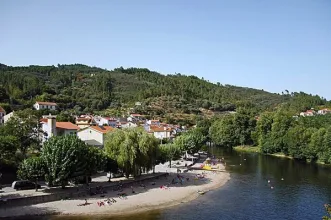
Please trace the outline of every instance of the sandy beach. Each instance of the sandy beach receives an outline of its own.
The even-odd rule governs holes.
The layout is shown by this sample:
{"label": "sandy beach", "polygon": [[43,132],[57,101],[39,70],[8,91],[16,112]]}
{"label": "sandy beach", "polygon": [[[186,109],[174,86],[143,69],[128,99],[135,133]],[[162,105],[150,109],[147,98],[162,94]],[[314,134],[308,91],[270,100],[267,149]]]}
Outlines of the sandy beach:
{"label": "sandy beach", "polygon": [[[146,182],[143,187],[138,183],[132,185],[132,187],[124,188],[122,192],[114,191],[110,191],[102,196],[98,195],[92,197],[58,201],[34,205],[4,209],[0,209],[0,217],[31,215],[60,214],[61,215],[117,215],[128,214],[156,209],[160,209],[173,206],[190,201],[200,196],[207,196],[208,193],[213,193],[212,190],[220,187],[226,183],[230,178],[230,174],[225,172],[224,167],[221,172],[216,172],[197,170],[193,170],[186,173],[180,173],[181,185],[176,173],[170,173],[168,177],[163,177],[152,181]],[[107,198],[114,198],[116,202],[106,203]],[[125,193],[126,196],[120,198],[118,193]],[[204,191],[205,195],[200,195],[197,191]],[[78,206],[85,203],[86,198],[88,205]],[[104,205],[99,206],[98,203],[103,202]],[[178,183],[172,183],[173,180]]]}

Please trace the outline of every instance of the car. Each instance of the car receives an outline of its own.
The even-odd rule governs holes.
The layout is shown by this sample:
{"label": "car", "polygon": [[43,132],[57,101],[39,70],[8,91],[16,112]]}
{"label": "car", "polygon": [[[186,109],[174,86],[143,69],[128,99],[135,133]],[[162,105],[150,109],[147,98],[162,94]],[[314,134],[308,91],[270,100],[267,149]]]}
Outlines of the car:
{"label": "car", "polygon": [[[27,180],[22,180],[18,181],[14,181],[12,184],[12,188],[16,190],[20,190],[35,189],[36,187],[35,183]],[[37,184],[37,188],[40,189],[41,187],[41,185]]]}
{"label": "car", "polygon": [[[75,185],[80,184],[85,184],[86,182],[86,176],[80,176],[82,177],[77,177],[71,180],[70,183]],[[92,181],[92,180],[91,176],[88,176],[88,182],[91,183]]]}

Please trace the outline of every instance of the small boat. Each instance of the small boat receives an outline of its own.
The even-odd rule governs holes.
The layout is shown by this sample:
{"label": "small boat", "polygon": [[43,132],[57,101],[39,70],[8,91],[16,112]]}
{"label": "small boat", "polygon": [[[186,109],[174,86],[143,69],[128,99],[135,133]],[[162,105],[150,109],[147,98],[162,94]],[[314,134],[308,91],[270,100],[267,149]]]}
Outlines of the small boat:
{"label": "small boat", "polygon": [[202,191],[198,190],[197,193],[201,195],[204,195],[205,193],[205,191]]}
{"label": "small boat", "polygon": [[206,191],[198,190],[197,193],[201,195],[203,195],[209,191],[210,190]]}

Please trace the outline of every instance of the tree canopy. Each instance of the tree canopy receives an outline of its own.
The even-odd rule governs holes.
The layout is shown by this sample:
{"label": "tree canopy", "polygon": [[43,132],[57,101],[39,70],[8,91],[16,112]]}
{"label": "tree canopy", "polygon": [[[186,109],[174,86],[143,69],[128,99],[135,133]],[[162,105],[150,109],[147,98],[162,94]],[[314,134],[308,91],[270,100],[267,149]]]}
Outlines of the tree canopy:
{"label": "tree canopy", "polygon": [[157,153],[158,141],[154,136],[148,134],[147,132],[140,128],[135,128],[133,129],[118,129],[113,132],[108,133],[106,137],[104,150],[107,155],[112,159],[116,161],[120,169],[124,172],[127,177],[131,174],[135,176],[141,173],[142,170],[151,170],[155,165],[156,157]]}
{"label": "tree canopy", "polygon": [[65,136],[55,136],[51,137],[48,141],[44,143],[41,153],[42,160],[44,161],[46,168],[46,181],[51,185],[60,185],[65,186],[68,180],[81,176],[85,176],[89,169],[88,165],[89,157],[89,153],[88,146],[76,136],[72,135],[67,135]]}

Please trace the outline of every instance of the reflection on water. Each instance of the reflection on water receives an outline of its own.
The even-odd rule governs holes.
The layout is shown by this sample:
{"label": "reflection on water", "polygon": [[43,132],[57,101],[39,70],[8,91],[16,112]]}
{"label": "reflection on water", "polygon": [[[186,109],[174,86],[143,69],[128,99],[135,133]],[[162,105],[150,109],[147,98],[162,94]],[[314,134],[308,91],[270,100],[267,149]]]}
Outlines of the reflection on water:
{"label": "reflection on water", "polygon": [[256,220],[263,219],[277,219],[281,220],[286,219],[320,219],[325,214],[323,204],[327,203],[331,203],[331,168],[327,166],[319,166],[311,164],[307,164],[283,158],[279,158],[254,154],[239,153],[232,151],[224,151],[221,149],[213,149],[215,155],[225,158],[227,165],[227,169],[231,174],[231,180],[223,187],[198,198],[190,203],[174,207],[169,209],[122,217],[93,216],[87,217],[44,217],[39,219],[70,220],[83,219],[118,220],[129,219],[161,220],[170,219],[168,220],[179,219],[183,220],[200,219],[216,220],[223,219],[244,219],[242,220],[252,219]]}

